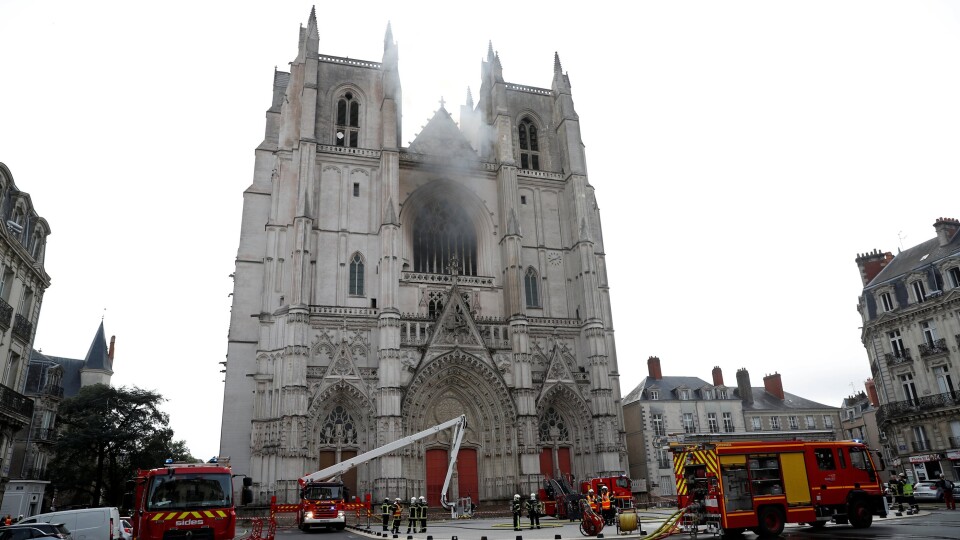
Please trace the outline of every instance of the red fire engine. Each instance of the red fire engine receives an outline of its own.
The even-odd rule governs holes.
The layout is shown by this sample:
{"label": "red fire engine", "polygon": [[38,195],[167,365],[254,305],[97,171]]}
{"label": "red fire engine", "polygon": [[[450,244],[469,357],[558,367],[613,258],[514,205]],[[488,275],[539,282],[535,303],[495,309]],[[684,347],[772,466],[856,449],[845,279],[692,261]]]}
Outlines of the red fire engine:
{"label": "red fire engine", "polygon": [[131,515],[133,540],[159,540],[172,537],[192,537],[213,540],[232,540],[235,535],[236,517],[233,498],[232,475],[227,459],[221,458],[219,464],[216,459],[208,463],[167,463],[164,467],[147,470],[138,470],[127,497],[125,506],[132,509]]}
{"label": "red fire engine", "polygon": [[[337,478],[357,465],[393,452],[417,441],[449,428],[454,429],[447,474],[441,493],[441,505],[447,509],[463,506],[447,503],[447,493],[460,445],[466,428],[466,416],[461,416],[400,439],[350,459],[300,478],[300,503],[296,506],[298,527],[304,531],[317,527],[325,527],[333,529],[343,529],[346,524],[346,513],[351,510],[355,510],[358,503],[347,503],[351,500],[348,488]],[[276,505],[274,511],[287,511],[292,505]]]}
{"label": "red fire engine", "polygon": [[593,489],[596,496],[600,498],[603,485],[608,488],[612,504],[618,508],[625,508],[632,507],[631,480],[625,475],[616,476],[592,478],[581,483],[581,494],[586,495],[590,489]]}
{"label": "red fire engine", "polygon": [[601,486],[606,486],[609,490],[612,505],[617,508],[627,508],[632,507],[631,480],[623,474],[618,476],[592,478],[578,484],[579,492],[572,488],[569,482],[565,478],[548,479],[544,482],[544,486],[538,490],[539,499],[544,502],[545,514],[559,518],[565,518],[569,515],[578,515],[580,510],[576,510],[579,499],[586,497],[591,488],[599,498],[601,491]]}
{"label": "red fire engine", "polygon": [[689,530],[703,526],[714,532],[734,534],[750,529],[761,537],[778,536],[786,523],[804,523],[819,529],[831,521],[859,528],[870,527],[873,515],[886,516],[887,508],[879,472],[883,470],[882,460],[879,469],[867,446],[857,442],[770,441],[766,442],[724,442],[690,445],[671,443],[679,506],[684,511],[683,526]]}

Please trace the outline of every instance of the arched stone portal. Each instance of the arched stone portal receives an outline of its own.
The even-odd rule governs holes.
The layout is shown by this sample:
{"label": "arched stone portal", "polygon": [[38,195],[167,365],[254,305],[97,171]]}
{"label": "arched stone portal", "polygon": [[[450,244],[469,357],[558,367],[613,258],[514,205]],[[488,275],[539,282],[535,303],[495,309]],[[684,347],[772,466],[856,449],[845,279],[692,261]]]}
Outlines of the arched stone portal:
{"label": "arched stone portal", "polygon": [[[405,423],[411,434],[463,414],[467,419],[467,428],[461,448],[469,451],[460,453],[466,459],[476,456],[476,465],[464,463],[458,470],[463,474],[464,485],[458,473],[447,497],[470,496],[475,500],[500,499],[512,494],[517,484],[516,439],[516,409],[507,386],[489,362],[463,350],[455,349],[426,362],[414,376],[404,400]],[[419,445],[413,461],[405,466],[407,478],[414,479],[421,489],[428,490],[427,479],[426,450],[437,449],[449,450],[451,442],[451,431],[427,439]],[[470,476],[477,477],[475,485]]]}

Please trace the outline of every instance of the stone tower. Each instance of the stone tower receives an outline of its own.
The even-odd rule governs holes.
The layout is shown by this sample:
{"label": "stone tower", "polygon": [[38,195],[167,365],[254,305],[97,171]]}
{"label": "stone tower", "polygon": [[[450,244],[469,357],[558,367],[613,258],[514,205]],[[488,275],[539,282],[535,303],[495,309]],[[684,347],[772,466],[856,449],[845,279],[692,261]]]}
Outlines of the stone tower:
{"label": "stone tower", "polygon": [[[236,472],[251,475],[259,496],[294,501],[298,477],[463,414],[469,421],[450,495],[489,501],[535,490],[547,477],[613,475],[627,470],[618,372],[599,212],[586,172],[585,155],[569,79],[556,56],[550,89],[507,83],[491,43],[482,66],[478,103],[468,89],[458,125],[443,104],[408,148],[401,146],[401,91],[397,45],[388,24],[380,63],[320,55],[316,15],[312,10],[306,28],[300,28],[299,51],[288,72],[276,72],[263,142],[257,148],[253,182],[246,190],[234,281],[220,452],[231,457]],[[450,435],[442,433],[360,467],[343,478],[359,494],[406,497],[424,495],[435,505],[446,468]]]}

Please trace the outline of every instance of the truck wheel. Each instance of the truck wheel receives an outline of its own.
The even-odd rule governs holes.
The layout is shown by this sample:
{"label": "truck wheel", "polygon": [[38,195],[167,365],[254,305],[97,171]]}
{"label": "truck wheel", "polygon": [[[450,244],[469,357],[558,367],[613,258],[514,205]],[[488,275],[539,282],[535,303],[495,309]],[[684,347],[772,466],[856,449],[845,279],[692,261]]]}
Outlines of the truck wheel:
{"label": "truck wheel", "polygon": [[785,519],[782,510],[778,507],[768,506],[761,509],[758,516],[758,521],[757,534],[761,537],[774,537],[780,535],[784,529]]}
{"label": "truck wheel", "polygon": [[861,497],[855,499],[848,504],[848,516],[850,524],[854,528],[868,528],[872,523],[872,514],[871,509],[866,500]]}
{"label": "truck wheel", "polygon": [[336,530],[344,530],[346,525],[345,524],[337,524],[336,526]]}

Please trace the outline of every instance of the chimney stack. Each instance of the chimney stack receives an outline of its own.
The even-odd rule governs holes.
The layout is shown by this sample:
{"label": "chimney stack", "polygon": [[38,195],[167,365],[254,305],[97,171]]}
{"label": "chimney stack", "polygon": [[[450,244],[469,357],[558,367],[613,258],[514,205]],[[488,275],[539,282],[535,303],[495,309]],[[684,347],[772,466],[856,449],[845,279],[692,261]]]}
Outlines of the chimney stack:
{"label": "chimney stack", "polygon": [[881,253],[879,250],[874,249],[872,252],[859,254],[855,260],[859,269],[863,286],[865,286],[873,280],[894,257],[892,253],[888,252]]}
{"label": "chimney stack", "polygon": [[942,247],[948,245],[953,238],[960,227],[960,221],[953,218],[945,218],[941,217],[933,224],[936,232],[939,244]]}
{"label": "chimney stack", "polygon": [[656,380],[662,380],[662,375],[660,363],[660,359],[655,356],[650,356],[648,359],[648,372],[650,377]]}
{"label": "chimney stack", "polygon": [[114,358],[115,344],[115,336],[111,336],[108,352],[108,359],[112,362]]}
{"label": "chimney stack", "polygon": [[751,405],[754,403],[753,394],[749,374],[746,368],[742,368],[737,371],[736,375],[739,394],[741,399],[744,404]]}
{"label": "chimney stack", "polygon": [[865,382],[865,387],[868,398],[871,405],[875,407],[879,407],[878,395],[875,383],[873,378],[868,378]]}
{"label": "chimney stack", "polygon": [[722,372],[720,366],[715,366],[712,371],[713,385],[716,386],[724,386]]}
{"label": "chimney stack", "polygon": [[781,377],[779,373],[775,372],[774,374],[765,376],[764,379],[764,386],[766,392],[776,397],[782,401],[785,397],[782,385]]}

